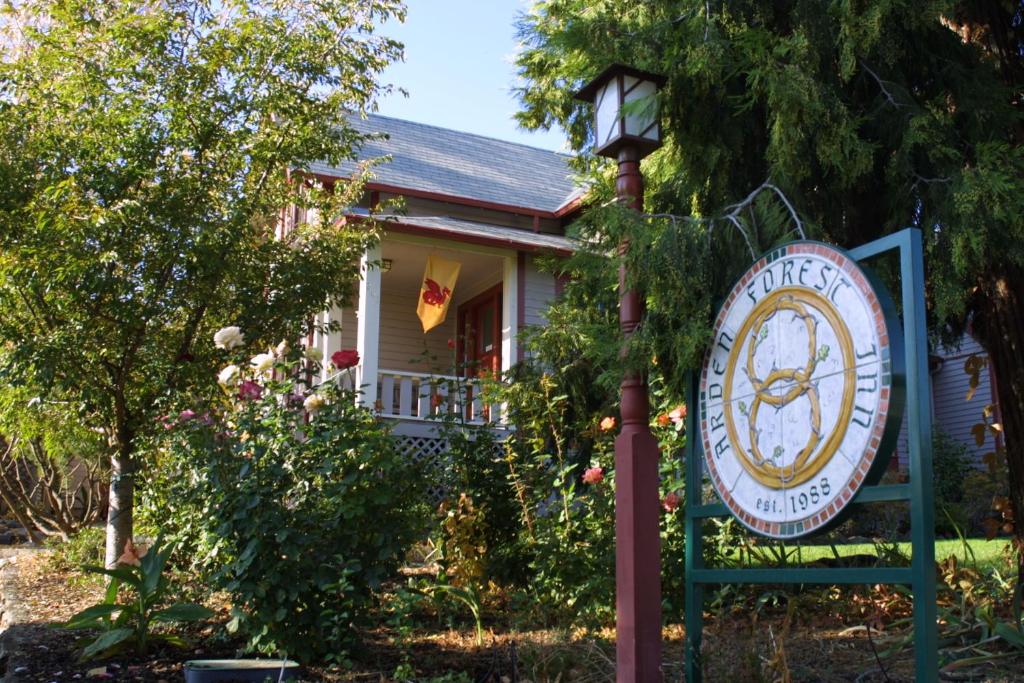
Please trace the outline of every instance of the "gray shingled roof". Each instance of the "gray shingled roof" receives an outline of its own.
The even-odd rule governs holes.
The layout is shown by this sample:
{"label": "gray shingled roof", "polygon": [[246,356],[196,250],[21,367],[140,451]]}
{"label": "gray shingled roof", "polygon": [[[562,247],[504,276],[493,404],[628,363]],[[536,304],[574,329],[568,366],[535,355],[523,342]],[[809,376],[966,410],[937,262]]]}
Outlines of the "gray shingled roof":
{"label": "gray shingled roof", "polygon": [[[543,211],[555,211],[577,194],[568,164],[568,155],[481,136],[378,115],[370,115],[368,119],[353,118],[351,122],[358,131],[386,133],[390,139],[368,141],[359,152],[359,160],[391,155],[392,160],[377,166],[373,171],[379,184]],[[309,166],[314,173],[342,177],[350,175],[355,168],[354,162],[335,167],[316,162]]]}

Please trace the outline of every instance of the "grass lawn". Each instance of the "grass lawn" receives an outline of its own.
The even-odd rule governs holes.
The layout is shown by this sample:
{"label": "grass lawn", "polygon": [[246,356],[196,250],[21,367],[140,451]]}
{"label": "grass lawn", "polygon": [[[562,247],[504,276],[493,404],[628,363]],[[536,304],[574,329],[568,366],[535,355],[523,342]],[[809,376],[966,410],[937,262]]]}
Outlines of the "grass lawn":
{"label": "grass lawn", "polygon": [[[907,541],[880,546],[870,543],[854,543],[830,545],[826,544],[787,544],[785,548],[789,562],[797,564],[834,559],[837,552],[840,558],[862,555],[870,555],[877,556],[881,553],[890,558],[884,564],[897,566],[908,563],[911,555],[911,543]],[[960,564],[976,567],[979,571],[994,568],[1003,573],[1011,569],[1005,552],[1010,540],[1004,538],[991,540],[980,538],[967,539],[967,547],[958,539],[945,539],[935,540],[935,557],[938,562],[956,554]],[[752,564],[758,565],[767,564],[755,560]],[[899,561],[898,556],[905,557],[906,561]]]}

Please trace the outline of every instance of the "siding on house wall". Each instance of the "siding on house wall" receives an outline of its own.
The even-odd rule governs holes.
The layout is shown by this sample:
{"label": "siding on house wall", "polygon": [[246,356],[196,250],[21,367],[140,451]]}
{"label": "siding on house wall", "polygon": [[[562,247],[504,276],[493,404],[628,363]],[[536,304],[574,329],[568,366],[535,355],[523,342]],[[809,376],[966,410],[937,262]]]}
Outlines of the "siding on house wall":
{"label": "siding on house wall", "polygon": [[969,377],[964,370],[964,363],[971,354],[988,357],[983,348],[970,335],[965,335],[959,349],[942,349],[940,353],[944,360],[940,369],[932,376],[933,388],[933,405],[936,429],[944,431],[954,439],[966,445],[980,467],[982,454],[993,450],[995,446],[994,437],[988,433],[983,444],[978,446],[970,429],[982,420],[982,413],[986,405],[996,403],[989,369],[985,368],[980,375],[978,388],[970,401],[966,400],[969,389]]}
{"label": "siding on house wall", "polygon": [[[973,353],[983,357],[987,355],[978,342],[967,334],[961,340],[959,348],[940,347],[933,353],[942,359],[941,366],[931,374],[932,390],[931,404],[934,430],[944,432],[953,439],[965,445],[973,456],[977,465],[981,466],[982,455],[993,450],[996,444],[991,434],[987,434],[983,444],[978,446],[970,429],[980,421],[984,407],[995,402],[990,374],[987,367],[981,372],[979,385],[971,401],[966,400],[969,387],[969,377],[964,370],[964,363]],[[909,467],[909,450],[907,436],[907,417],[905,414],[900,434],[897,453],[900,469],[905,470]]]}
{"label": "siding on house wall", "polygon": [[524,296],[525,301],[524,310],[524,325],[546,325],[545,311],[555,297],[555,279],[550,273],[542,272],[537,268],[535,259],[531,254],[526,257]]}

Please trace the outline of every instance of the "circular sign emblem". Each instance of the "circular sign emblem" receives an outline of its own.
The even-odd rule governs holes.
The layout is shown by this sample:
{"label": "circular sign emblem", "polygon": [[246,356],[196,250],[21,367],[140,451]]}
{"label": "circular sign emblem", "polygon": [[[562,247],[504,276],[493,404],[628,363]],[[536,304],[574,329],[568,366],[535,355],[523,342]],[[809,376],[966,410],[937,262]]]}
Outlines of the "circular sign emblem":
{"label": "circular sign emblem", "polygon": [[798,242],[782,247],[757,261],[733,288],[715,322],[713,340],[703,368],[700,392],[701,429],[707,467],[717,492],[734,516],[749,529],[770,537],[784,539],[808,535],[835,521],[863,484],[881,474],[900,424],[903,370],[892,365],[903,358],[898,325],[888,323],[893,308],[883,290],[876,291],[861,268],[842,252],[820,243]]}

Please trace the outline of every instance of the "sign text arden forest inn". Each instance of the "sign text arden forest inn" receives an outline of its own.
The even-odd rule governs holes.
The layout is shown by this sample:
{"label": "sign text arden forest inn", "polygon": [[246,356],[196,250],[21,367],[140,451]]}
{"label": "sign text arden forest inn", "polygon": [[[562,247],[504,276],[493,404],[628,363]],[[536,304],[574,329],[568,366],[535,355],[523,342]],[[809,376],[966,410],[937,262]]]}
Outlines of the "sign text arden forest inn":
{"label": "sign text arden forest inn", "polygon": [[737,519],[751,530],[777,539],[804,536],[836,521],[862,484],[881,474],[901,417],[893,409],[895,392],[902,393],[902,386],[894,386],[891,353],[902,348],[896,324],[886,323],[893,309],[883,289],[873,287],[864,271],[844,253],[820,243],[796,241],[773,252],[756,262],[732,289],[715,322],[714,335],[701,377],[701,425],[708,470],[720,497]]}

